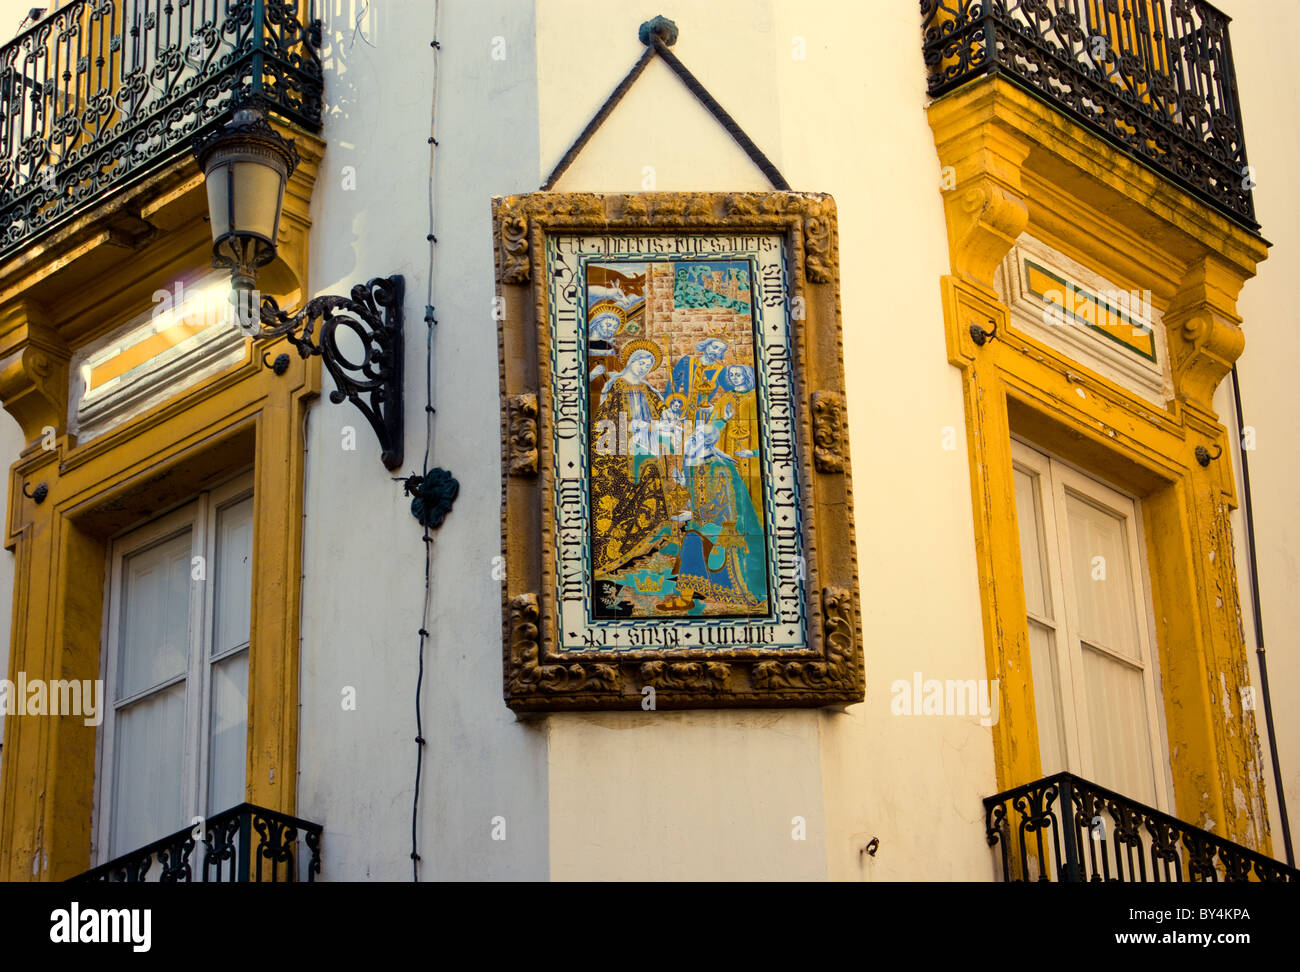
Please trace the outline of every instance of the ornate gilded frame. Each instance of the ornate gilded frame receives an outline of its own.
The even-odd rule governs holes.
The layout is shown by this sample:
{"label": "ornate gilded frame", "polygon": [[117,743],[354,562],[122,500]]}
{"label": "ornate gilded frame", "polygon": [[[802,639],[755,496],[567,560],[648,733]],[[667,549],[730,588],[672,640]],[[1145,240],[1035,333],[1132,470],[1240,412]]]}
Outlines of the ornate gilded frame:
{"label": "ornate gilded frame", "polygon": [[[501,399],[504,699],[513,710],[817,706],[863,701],[865,689],[841,336],[836,211],[831,196],[780,191],[761,193],[677,193],[599,194],[542,192],[493,199]],[[801,648],[751,646],[560,650],[557,642],[556,551],[551,349],[546,261],[548,237],[561,235],[606,237],[719,234],[781,237],[786,271],[784,319],[788,320],[803,565]]]}

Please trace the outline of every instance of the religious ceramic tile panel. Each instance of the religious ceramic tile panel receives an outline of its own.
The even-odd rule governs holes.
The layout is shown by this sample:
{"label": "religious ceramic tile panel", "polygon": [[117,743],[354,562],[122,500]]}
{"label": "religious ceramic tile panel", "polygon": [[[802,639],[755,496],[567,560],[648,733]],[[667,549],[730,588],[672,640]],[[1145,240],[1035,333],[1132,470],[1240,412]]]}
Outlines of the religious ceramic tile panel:
{"label": "religious ceramic tile panel", "polygon": [[803,646],[803,595],[798,538],[800,519],[782,240],[770,237],[551,237],[546,248],[554,367],[555,528],[560,553],[556,597],[562,606],[561,649],[626,648],[643,645],[762,644]]}
{"label": "religious ceramic tile panel", "polygon": [[502,404],[502,604],[505,701],[518,710],[842,704],[862,700],[864,688],[838,294],[834,202],[827,196],[780,191],[768,193],[531,194],[494,200]]}

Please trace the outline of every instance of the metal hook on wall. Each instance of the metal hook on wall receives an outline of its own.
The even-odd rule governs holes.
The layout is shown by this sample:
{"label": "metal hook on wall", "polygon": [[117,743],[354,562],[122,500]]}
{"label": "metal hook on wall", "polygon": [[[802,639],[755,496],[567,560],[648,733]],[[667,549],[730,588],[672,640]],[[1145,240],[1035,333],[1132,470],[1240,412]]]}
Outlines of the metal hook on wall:
{"label": "metal hook on wall", "polygon": [[997,324],[991,317],[988,322],[992,326],[992,330],[986,330],[978,324],[971,323],[969,330],[972,341],[979,347],[983,347],[986,342],[994,338],[997,333]]}
{"label": "metal hook on wall", "polygon": [[282,353],[278,355],[273,362],[269,360],[269,352],[264,352],[262,356],[262,362],[264,366],[272,370],[277,376],[281,376],[287,371],[291,361],[289,355]]}
{"label": "metal hook on wall", "polygon": [[43,482],[37,485],[34,490],[29,491],[30,483],[25,482],[22,489],[22,492],[24,496],[33,500],[36,505],[42,504],[48,495],[48,485]]}
{"label": "metal hook on wall", "polygon": [[1199,464],[1203,467],[1208,467],[1211,461],[1216,460],[1221,456],[1223,451],[1222,446],[1216,445],[1216,450],[1212,455],[1204,445],[1198,445],[1195,450],[1195,456]]}

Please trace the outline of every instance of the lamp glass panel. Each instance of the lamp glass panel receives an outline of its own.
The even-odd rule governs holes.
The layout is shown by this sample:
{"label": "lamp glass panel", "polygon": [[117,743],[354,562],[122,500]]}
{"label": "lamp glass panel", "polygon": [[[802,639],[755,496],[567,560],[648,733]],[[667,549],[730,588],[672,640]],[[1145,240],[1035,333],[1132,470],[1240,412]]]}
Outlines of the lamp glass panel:
{"label": "lamp glass panel", "polygon": [[261,163],[249,161],[233,162],[235,230],[239,235],[253,235],[273,243],[278,217],[278,208],[280,204],[283,179],[277,170]]}
{"label": "lamp glass panel", "polygon": [[206,187],[211,228],[214,242],[219,240],[230,232],[229,215],[229,174],[227,166],[221,165],[210,170],[206,176]]}

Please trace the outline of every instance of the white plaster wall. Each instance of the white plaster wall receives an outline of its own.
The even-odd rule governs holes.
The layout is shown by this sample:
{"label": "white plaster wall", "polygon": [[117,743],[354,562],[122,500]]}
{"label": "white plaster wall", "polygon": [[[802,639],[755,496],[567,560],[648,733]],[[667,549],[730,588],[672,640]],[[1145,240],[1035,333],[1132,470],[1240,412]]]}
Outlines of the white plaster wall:
{"label": "white plaster wall", "polygon": [[[501,699],[500,583],[492,578],[492,557],[499,552],[499,404],[490,213],[491,195],[535,188],[538,165],[532,11],[528,3],[495,1],[443,3],[437,265],[434,272],[436,428],[431,463],[452,470],[462,484],[460,499],[436,537],[423,699],[425,752],[419,823],[423,879],[537,879],[547,875],[545,745],[538,730],[517,724]],[[416,753],[414,703],[425,561],[420,529],[399,486],[382,466],[374,434],[350,404],[334,405],[323,399],[311,412],[305,531],[299,813],[325,825],[325,878],[409,880],[411,813]],[[312,291],[339,294],[366,278],[400,272],[406,276],[407,389],[405,474],[420,468],[424,449],[429,121],[432,92],[432,4],[391,0],[347,1],[330,6],[326,138],[329,144],[313,200]],[[349,684],[357,689],[357,711],[342,711],[341,690]],[[357,427],[357,452],[341,449],[343,425]],[[489,52],[494,36],[504,37],[508,58],[494,62]],[[490,840],[494,816],[505,817],[507,841]],[[355,167],[356,189],[343,189],[347,165]]]}
{"label": "white plaster wall", "polygon": [[[664,11],[682,31],[674,50],[798,190],[831,192],[839,209],[844,337],[868,685],[867,702],[839,711],[636,713],[547,717],[552,877],[930,879],[991,877],[991,860],[983,837],[981,797],[994,792],[991,732],[974,718],[891,716],[889,686],[897,678],[985,678],[959,379],[946,361],[939,287],[947,262],[937,159],[926,118],[919,22],[914,6],[773,0],[678,1]],[[764,177],[667,68],[655,61],[557,186],[569,190],[639,191],[650,166],[657,190],[766,188]],[[542,174],[549,171],[642,51],[636,27],[657,9],[591,0],[537,0]],[[807,821],[806,842],[792,840],[792,817]],[[874,859],[858,853],[873,835],[881,841]],[[954,429],[956,449],[943,450],[944,427]],[[796,38],[803,38],[808,57],[795,60]]]}
{"label": "white plaster wall", "polygon": [[[535,189],[641,52],[635,29],[660,7],[595,0],[443,0],[437,207],[434,463],[456,473],[463,493],[436,539],[423,702],[426,745],[419,826],[424,878],[599,878],[990,879],[980,800],[995,788],[990,731],[973,718],[891,716],[889,687],[895,679],[985,677],[959,380],[945,356],[938,282],[947,265],[936,158],[926,116],[916,5],[825,0],[678,0],[661,10],[682,29],[675,51],[798,189],[831,192],[839,205],[843,319],[868,685],[866,702],[838,711],[565,714],[518,722],[501,701],[499,588],[490,571],[498,546],[498,408],[490,197]],[[414,694],[424,559],[419,527],[379,459],[372,432],[352,407],[322,400],[311,411],[305,520],[298,814],[325,824],[325,879],[408,879],[415,751]],[[424,445],[423,379],[432,4],[429,0],[322,0],[328,23],[326,154],[313,205],[311,292],[340,293],[373,275],[407,276],[407,472],[419,469]],[[1247,419],[1258,431],[1251,458],[1263,605],[1281,755],[1292,813],[1300,813],[1300,713],[1293,703],[1300,672],[1296,497],[1300,392],[1285,366],[1298,351],[1292,282],[1299,272],[1297,91],[1280,80],[1300,15],[1293,5],[1221,0],[1229,14],[1260,218],[1274,251],[1240,301],[1248,342],[1241,370]],[[561,190],[625,190],[670,189],[759,189],[765,179],[663,65],[655,62],[562,181]],[[0,0],[0,33],[11,34],[31,2]],[[0,613],[10,616],[12,554],[0,553]],[[22,446],[15,422],[0,417],[0,451],[14,459]],[[1247,643],[1254,663],[1245,553],[1238,537]],[[1271,772],[1266,772],[1277,853],[1281,846]],[[357,711],[341,710],[343,687],[356,687]],[[357,451],[342,449],[342,426],[356,427]],[[7,669],[8,624],[0,625],[0,670]],[[491,841],[493,817],[505,818],[507,840]],[[1220,416],[1232,428],[1230,397],[1220,390]],[[793,817],[805,818],[806,840],[792,840]],[[874,859],[858,852],[873,835],[881,841]],[[806,60],[792,58],[796,37],[806,42]],[[355,167],[355,190],[343,188],[347,165]],[[492,58],[494,37],[504,40],[505,59]],[[941,448],[949,426],[957,448]]]}
{"label": "white plaster wall", "polygon": [[0,37],[6,41],[17,35],[19,25],[25,22],[28,13],[33,7],[42,6],[49,8],[54,8],[60,5],[49,1],[43,4],[29,0],[0,0]]}
{"label": "white plaster wall", "polygon": [[[1293,836],[1300,807],[1300,706],[1296,705],[1300,673],[1300,600],[1295,595],[1300,586],[1300,456],[1297,422],[1300,415],[1300,384],[1295,381],[1295,366],[1300,357],[1300,314],[1297,310],[1295,282],[1300,275],[1300,192],[1295,175],[1300,166],[1300,92],[1290,78],[1291,54],[1286,40],[1300,32],[1300,5],[1254,0],[1224,0],[1218,6],[1234,19],[1230,28],[1249,160],[1254,169],[1256,215],[1272,247],[1256,278],[1246,283],[1238,304],[1247,343],[1238,364],[1245,423],[1255,429],[1255,449],[1247,454],[1250,467],[1259,578],[1259,594],[1279,759]],[[1243,507],[1234,516],[1244,627],[1254,686],[1260,686],[1244,529]],[[1261,697],[1257,689],[1257,715],[1269,806],[1274,856],[1284,857],[1280,814]],[[1215,399],[1222,422],[1235,433],[1235,415],[1229,379]],[[1239,448],[1235,472],[1241,495]]]}
{"label": "white plaster wall", "polygon": [[[11,551],[0,548],[0,620],[0,665],[0,678],[10,678],[9,661],[12,615],[15,557]],[[18,423],[5,411],[0,416],[0,455],[9,456],[16,460],[26,443]],[[5,716],[0,713],[0,747],[4,745]],[[9,482],[8,477],[2,490],[7,510]]]}

